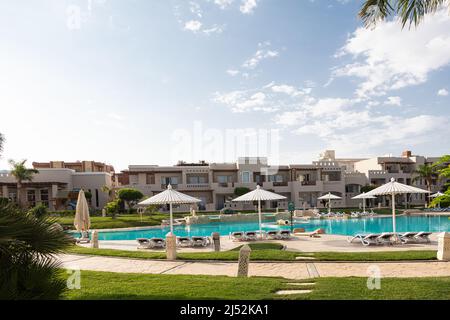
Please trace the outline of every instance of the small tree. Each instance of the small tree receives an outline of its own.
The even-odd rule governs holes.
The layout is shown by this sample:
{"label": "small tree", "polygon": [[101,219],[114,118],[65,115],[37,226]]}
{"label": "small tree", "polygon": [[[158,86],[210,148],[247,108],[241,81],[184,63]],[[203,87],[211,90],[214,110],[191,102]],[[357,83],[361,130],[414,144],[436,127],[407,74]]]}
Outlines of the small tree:
{"label": "small tree", "polygon": [[39,204],[29,210],[28,213],[33,216],[39,219],[44,218],[47,214],[47,208],[46,206],[42,204]]}
{"label": "small tree", "polygon": [[123,188],[125,189],[120,189],[117,193],[118,198],[126,203],[130,212],[131,212],[131,208],[138,200],[142,199],[144,195],[139,190],[131,188]]}
{"label": "small tree", "polygon": [[239,197],[240,196],[241,196],[251,191],[250,190],[250,189],[246,187],[236,187],[234,190],[234,194]]}
{"label": "small tree", "polygon": [[12,168],[11,173],[15,178],[17,182],[17,200],[19,207],[23,207],[24,205],[24,200],[21,194],[23,191],[23,182],[26,181],[32,181],[35,174],[39,172],[37,169],[30,169],[25,167],[26,160],[23,160],[19,162],[17,162],[13,160],[9,160],[9,163]]}
{"label": "small tree", "polygon": [[112,219],[114,219],[116,218],[116,214],[119,213],[120,209],[120,203],[123,202],[119,199],[114,200],[106,204],[104,208],[105,208],[106,214],[111,215]]}

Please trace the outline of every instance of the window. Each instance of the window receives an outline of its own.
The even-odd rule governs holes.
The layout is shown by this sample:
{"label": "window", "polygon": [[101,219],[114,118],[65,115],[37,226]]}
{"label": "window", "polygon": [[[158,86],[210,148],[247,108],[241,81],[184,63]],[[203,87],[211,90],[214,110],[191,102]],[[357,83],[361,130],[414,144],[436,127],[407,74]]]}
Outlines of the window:
{"label": "window", "polygon": [[269,182],[283,182],[283,176],[281,175],[270,175],[269,178]]}
{"label": "window", "polygon": [[47,189],[43,189],[41,190],[40,191],[40,195],[41,203],[46,206],[48,207],[49,205],[49,190]]}
{"label": "window", "polygon": [[229,176],[218,176],[217,179],[219,183],[228,183]]}
{"label": "window", "polygon": [[178,183],[178,177],[161,177],[161,183],[162,185],[166,185],[170,184],[173,185],[177,185]]}
{"label": "window", "polygon": [[250,183],[250,172],[242,172],[242,182],[245,183]]}
{"label": "window", "polygon": [[95,189],[96,204],[97,209],[99,206],[99,194],[98,189]]}
{"label": "window", "polygon": [[35,190],[27,190],[27,201],[29,205],[33,207],[36,206],[36,201]]}
{"label": "window", "polygon": [[191,184],[203,184],[207,183],[207,178],[204,176],[190,176],[188,179],[188,183]]}

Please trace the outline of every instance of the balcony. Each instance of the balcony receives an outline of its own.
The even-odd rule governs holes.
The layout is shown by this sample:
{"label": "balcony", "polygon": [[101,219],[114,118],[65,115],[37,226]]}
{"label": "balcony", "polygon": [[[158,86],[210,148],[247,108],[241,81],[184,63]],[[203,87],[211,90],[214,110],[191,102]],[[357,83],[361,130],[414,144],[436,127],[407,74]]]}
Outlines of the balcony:
{"label": "balcony", "polygon": [[301,181],[301,185],[304,186],[314,186],[316,185],[316,181]]}
{"label": "balcony", "polygon": [[285,182],[273,182],[273,186],[275,187],[279,187],[288,186],[288,182],[287,181]]}
{"label": "balcony", "polygon": [[[178,189],[178,184],[171,184],[173,190],[174,189]],[[161,189],[167,189],[167,186],[169,185],[165,184],[161,184]]]}

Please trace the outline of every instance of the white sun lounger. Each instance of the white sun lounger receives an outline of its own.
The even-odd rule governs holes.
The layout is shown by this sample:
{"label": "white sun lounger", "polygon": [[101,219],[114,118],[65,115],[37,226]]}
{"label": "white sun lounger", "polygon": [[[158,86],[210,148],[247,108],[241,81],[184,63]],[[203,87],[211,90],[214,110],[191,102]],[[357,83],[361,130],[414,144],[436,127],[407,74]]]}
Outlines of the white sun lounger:
{"label": "white sun lounger", "polygon": [[245,240],[244,233],[245,232],[232,232],[229,237],[231,237],[229,238],[233,240],[231,241],[243,241]]}
{"label": "white sun lounger", "polygon": [[405,244],[408,243],[412,243],[416,242],[415,236],[419,233],[415,232],[407,232],[405,233],[400,233],[399,235],[401,242]]}
{"label": "white sun lounger", "polygon": [[286,240],[291,239],[291,234],[289,230],[280,230],[279,233],[279,239]]}
{"label": "white sun lounger", "polygon": [[177,237],[177,246],[182,247],[188,247],[192,246],[192,239],[188,237]]}
{"label": "white sun lounger", "polygon": [[248,241],[252,241],[257,240],[257,233],[253,231],[247,231],[249,232],[245,232],[244,237],[244,239]]}
{"label": "white sun lounger", "polygon": [[420,232],[414,237],[417,242],[423,242],[427,243],[431,242],[431,241],[429,237],[432,233],[430,232]]}
{"label": "white sun lounger", "polygon": [[266,232],[266,238],[270,240],[276,240],[280,238],[279,232],[275,230],[271,230]]}
{"label": "white sun lounger", "polygon": [[393,234],[393,233],[388,232],[390,233],[384,232],[386,233],[383,233],[376,239],[380,245],[393,244],[392,240]]}
{"label": "white sun lounger", "polygon": [[359,240],[364,246],[368,246],[374,244],[379,244],[377,238],[382,235],[380,234],[356,234],[355,236],[348,240],[348,242],[352,243],[355,240]]}
{"label": "white sun lounger", "polygon": [[210,244],[210,240],[209,237],[195,236],[194,236],[190,239],[192,239],[192,246],[195,247],[205,247],[209,245]]}

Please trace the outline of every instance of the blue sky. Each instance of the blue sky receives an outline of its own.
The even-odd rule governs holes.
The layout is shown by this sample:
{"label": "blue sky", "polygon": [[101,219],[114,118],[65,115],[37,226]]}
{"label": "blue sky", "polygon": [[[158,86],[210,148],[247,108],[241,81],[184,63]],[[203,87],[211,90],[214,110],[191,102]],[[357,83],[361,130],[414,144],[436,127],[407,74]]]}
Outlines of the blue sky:
{"label": "blue sky", "polygon": [[[327,148],[335,149],[340,157],[358,157],[399,153],[406,148],[417,154],[438,155],[449,152],[450,142],[448,137],[450,90],[450,18],[444,11],[427,18],[419,29],[402,30],[394,20],[381,24],[374,30],[363,29],[357,15],[361,2],[354,0],[196,0],[190,1],[166,0],[59,0],[17,1],[0,2],[0,130],[7,138],[0,168],[7,168],[7,159],[27,159],[31,161],[64,160],[68,161],[89,159],[111,163],[119,170],[130,164],[172,164],[178,160],[232,161],[239,155],[269,156],[273,163],[307,163],[317,158],[319,152]],[[255,150],[255,131],[277,142]],[[227,141],[227,132],[233,132],[237,137],[233,142]],[[243,144],[249,147],[246,151],[235,151]]]}

